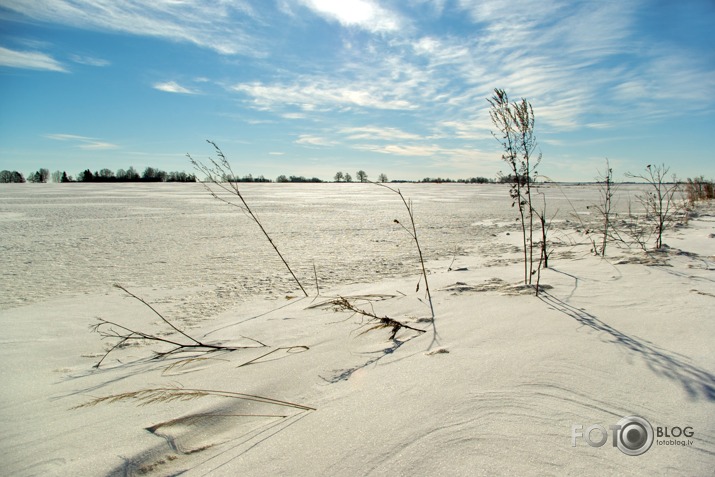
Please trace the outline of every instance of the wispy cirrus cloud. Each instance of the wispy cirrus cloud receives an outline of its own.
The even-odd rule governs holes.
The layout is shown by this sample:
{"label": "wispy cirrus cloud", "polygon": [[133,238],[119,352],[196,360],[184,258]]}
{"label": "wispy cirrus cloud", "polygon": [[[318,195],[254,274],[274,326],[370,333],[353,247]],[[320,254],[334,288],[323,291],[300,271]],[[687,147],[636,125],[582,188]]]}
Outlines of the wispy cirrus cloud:
{"label": "wispy cirrus cloud", "polygon": [[[314,155],[317,147],[332,147],[339,159],[341,150],[363,151],[386,162],[458,164],[498,157],[486,100],[496,87],[505,88],[513,101],[525,96],[535,107],[538,134],[545,147],[564,148],[578,137],[603,136],[638,124],[697,111],[705,115],[715,106],[715,55],[697,55],[713,44],[710,35],[699,48],[691,37],[682,49],[677,37],[690,32],[679,31],[669,39],[654,23],[674,23],[669,16],[653,11],[652,0],[591,1],[587,0],[512,0],[507,7],[502,0],[375,0],[155,0],[1,0],[3,20],[17,18],[13,11],[41,21],[98,31],[157,38],[179,43],[192,59],[195,45],[212,51],[201,51],[206,62],[183,62],[175,47],[166,48],[165,71],[144,85],[175,95],[214,93],[230,97],[214,116],[241,121],[245,131],[258,124],[262,132],[283,136],[278,143],[298,151],[297,157]],[[65,71],[78,65],[107,66],[109,61],[82,55],[60,57],[66,65],[44,53],[56,51],[53,43],[20,43],[20,38],[5,46],[37,55],[15,61],[38,69]],[[54,140],[75,141],[77,147],[88,149],[112,146],[102,141],[81,136],[55,135]],[[662,2],[672,10],[687,2]],[[559,137],[562,132],[582,133]],[[160,52],[160,42],[150,42]],[[119,55],[114,66],[120,72]],[[244,58],[225,58],[238,53]]]}
{"label": "wispy cirrus cloud", "polygon": [[158,37],[176,41],[187,42],[228,55],[240,53],[255,56],[261,53],[260,44],[249,31],[257,14],[251,3],[243,0],[227,1],[181,0],[156,0],[149,2],[137,0],[3,0],[3,7],[34,19],[100,31],[124,32],[136,35]]}
{"label": "wispy cirrus cloud", "polygon": [[307,134],[302,134],[295,142],[296,144],[325,147],[326,146],[332,146],[338,144],[337,142],[328,138],[324,137]]}
{"label": "wispy cirrus cloud", "polygon": [[430,144],[391,144],[387,145],[363,144],[353,146],[356,150],[368,151],[393,156],[418,158],[427,159],[435,165],[443,165],[463,169],[468,172],[474,168],[475,163],[479,162],[484,163],[498,163],[500,159],[499,156],[487,151],[472,147],[447,147],[439,144],[429,143]]}
{"label": "wispy cirrus cloud", "polygon": [[119,147],[118,145],[103,141],[94,138],[78,135],[57,133],[59,134],[49,134],[45,136],[46,138],[59,141],[65,141],[74,143],[75,147],[85,150],[96,150],[115,149]]}
{"label": "wispy cirrus cloud", "polygon": [[45,53],[34,51],[19,51],[6,48],[0,46],[0,66],[23,69],[43,70],[68,73],[68,70],[58,61]]}
{"label": "wispy cirrus cloud", "polygon": [[165,92],[179,94],[198,94],[198,92],[185,87],[181,85],[174,81],[169,81],[167,82],[159,82],[152,85],[154,89]]}
{"label": "wispy cirrus cloud", "polygon": [[306,119],[307,115],[304,113],[286,113],[281,115],[282,118],[293,120],[299,120]]}
{"label": "wispy cirrus cloud", "polygon": [[108,66],[112,63],[107,60],[90,56],[75,55],[70,55],[70,58],[73,62],[84,65],[91,66],[100,67],[104,67]]}
{"label": "wispy cirrus cloud", "polygon": [[445,151],[443,148],[435,144],[421,145],[415,145],[393,144],[384,145],[368,144],[361,144],[353,147],[360,150],[376,152],[384,154],[389,154],[403,156],[419,156],[421,157],[434,156]]}
{"label": "wispy cirrus cloud", "polygon": [[[680,111],[701,109],[704,104],[711,104],[715,91],[715,67],[695,58],[687,58],[682,51],[664,49],[656,36],[649,43],[641,36],[635,36],[646,4],[643,0],[625,0],[621,2],[601,2],[549,0],[514,0],[506,10],[500,0],[460,0],[457,4],[481,30],[465,45],[460,39],[438,38],[433,42],[425,41],[414,43],[414,51],[428,59],[428,69],[448,67],[454,74],[473,85],[474,96],[468,92],[461,98],[450,98],[453,102],[468,105],[471,101],[484,107],[483,99],[493,87],[505,87],[514,99],[526,96],[534,104],[539,122],[552,131],[569,131],[594,123],[593,116],[608,116],[609,120],[598,119],[595,123],[615,125],[660,116],[663,107],[671,110],[675,103],[665,104],[682,93],[693,99]],[[649,94],[650,101],[639,101],[639,97],[627,96],[632,93]],[[479,114],[475,107],[463,110],[475,116]]]}
{"label": "wispy cirrus cloud", "polygon": [[348,140],[383,140],[387,141],[394,140],[418,140],[422,138],[419,135],[407,132],[397,128],[390,127],[368,126],[362,127],[350,127],[341,129],[340,133],[345,134]]}
{"label": "wispy cirrus cloud", "polygon": [[[551,134],[582,129],[592,130],[621,127],[635,120],[659,119],[677,104],[677,95],[688,99],[687,110],[700,110],[712,106],[715,95],[715,68],[662,49],[634,35],[644,5],[641,0],[594,3],[580,0],[517,0],[506,10],[501,0],[443,2],[433,12],[439,15],[461,11],[465,22],[474,25],[469,34],[437,32],[420,24],[421,19],[384,10],[380,12],[411,28],[379,31],[360,26],[357,12],[352,21],[336,2],[299,1],[321,17],[348,27],[357,27],[380,34],[370,36],[363,44],[345,43],[335,66],[324,72],[296,72],[297,80],[263,80],[236,84],[231,90],[246,96],[254,108],[286,117],[314,120],[308,135],[367,151],[398,156],[481,157],[474,149],[454,147],[472,141],[493,146],[487,100],[495,87],[505,87],[514,101],[526,96],[535,107],[539,133]],[[346,124],[356,120],[371,126],[335,128],[335,112],[344,114]],[[402,117],[399,130],[384,125],[382,120],[394,110]],[[395,124],[393,115],[385,124]],[[356,2],[363,6],[377,3]]]}
{"label": "wispy cirrus cloud", "polygon": [[334,109],[355,107],[391,110],[404,110],[415,109],[417,106],[378,86],[361,83],[343,83],[327,78],[311,77],[292,84],[267,84],[259,82],[235,84],[230,90],[248,95],[255,106],[261,109],[278,110],[287,105],[296,106],[305,111],[310,111],[322,108]]}

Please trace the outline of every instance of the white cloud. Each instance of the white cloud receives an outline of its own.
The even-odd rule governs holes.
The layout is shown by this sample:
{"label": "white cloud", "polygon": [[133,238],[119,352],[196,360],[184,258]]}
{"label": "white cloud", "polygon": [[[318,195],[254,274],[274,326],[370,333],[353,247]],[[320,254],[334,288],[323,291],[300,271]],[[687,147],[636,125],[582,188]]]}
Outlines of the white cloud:
{"label": "white cloud", "polygon": [[307,119],[307,115],[303,113],[286,113],[281,115],[281,116],[286,119],[297,120]]}
{"label": "white cloud", "polygon": [[364,127],[356,127],[344,128],[339,131],[343,134],[346,134],[348,139],[353,140],[409,140],[416,140],[421,139],[421,136],[403,131],[396,128],[372,126],[366,126]]}
{"label": "white cloud", "polygon": [[304,134],[299,136],[295,143],[304,145],[319,146],[331,146],[337,144],[335,141],[330,140],[326,138],[317,136]]}
{"label": "white cloud", "polygon": [[49,139],[61,141],[69,141],[75,143],[75,147],[85,150],[98,150],[115,149],[119,147],[118,145],[98,140],[94,138],[84,136],[68,134],[49,134],[45,136]]}
{"label": "white cloud", "polygon": [[302,4],[326,19],[336,21],[347,27],[358,27],[372,32],[397,31],[402,28],[403,21],[397,13],[385,9],[372,0],[300,0]]}
{"label": "white cloud", "polygon": [[[573,130],[593,121],[593,114],[616,114],[633,112],[633,102],[620,102],[608,93],[619,82],[634,77],[633,86],[648,78],[650,83],[681,85],[696,74],[683,74],[681,68],[647,68],[642,64],[653,62],[642,51],[643,43],[633,38],[638,2],[606,2],[595,6],[590,2],[565,2],[561,0],[514,0],[507,9],[501,0],[459,0],[455,6],[464,10],[475,25],[473,33],[465,36],[431,35],[405,41],[407,51],[399,51],[402,58],[420,71],[410,75],[414,78],[421,76],[430,89],[428,94],[419,94],[420,88],[403,89],[403,98],[431,114],[438,133],[454,133],[459,139],[482,139],[487,138],[490,126],[485,99],[495,87],[504,87],[514,100],[524,96],[534,104],[540,129],[555,130]],[[715,78],[703,67],[685,69],[701,73],[701,78]],[[695,87],[703,98],[708,88],[707,81],[700,81]],[[387,83],[385,87],[401,88],[401,82]],[[404,74],[405,68],[396,64],[393,69]],[[676,91],[677,88],[666,87],[657,91]],[[383,52],[377,51],[373,56],[384,57]],[[641,113],[650,114],[654,111],[645,109]],[[396,42],[391,41],[392,51]]]}
{"label": "white cloud", "polygon": [[5,66],[14,68],[27,69],[44,70],[60,72],[68,72],[68,70],[59,62],[50,56],[41,52],[29,51],[18,51],[0,47],[0,66]]}
{"label": "white cloud", "polygon": [[[358,143],[353,146],[380,153],[421,157],[456,154],[457,149],[443,148],[444,141],[493,141],[486,99],[496,87],[505,87],[513,101],[525,96],[534,106],[537,122],[537,135],[582,129],[616,128],[639,118],[657,118],[667,113],[679,94],[687,100],[686,109],[710,108],[715,92],[713,68],[704,62],[688,61],[674,52],[662,51],[635,36],[641,1],[599,3],[558,0],[516,0],[506,10],[502,0],[454,0],[434,10],[439,13],[458,6],[475,25],[466,35],[435,33],[434,29],[371,36],[360,43],[346,34],[342,44],[344,56],[325,73],[305,73],[304,69],[294,71],[296,79],[272,82],[268,80],[236,84],[232,89],[247,96],[255,108],[287,117],[331,122],[334,111],[346,115],[346,125],[355,120],[371,126],[338,128],[333,122],[326,130],[315,129],[316,138],[340,133],[340,139]],[[376,2],[324,2],[300,0],[318,14],[346,26],[360,26]],[[393,129],[377,125],[392,111],[399,111],[411,128]],[[407,131],[428,131],[423,137]],[[355,4],[355,10],[341,10]],[[426,140],[435,144],[416,144]]]}
{"label": "white cloud", "polygon": [[177,41],[188,42],[226,54],[242,53],[252,55],[260,54],[259,44],[247,31],[250,27],[250,21],[256,14],[251,4],[242,0],[228,1],[180,0],[154,0],[150,2],[138,0],[3,0],[3,7],[38,20],[96,30],[126,32],[134,35],[159,37]]}
{"label": "white cloud", "polygon": [[396,144],[382,145],[363,144],[354,147],[357,149],[366,150],[379,153],[403,156],[419,156],[424,157],[429,156],[433,156],[444,151],[440,146],[434,144],[426,145],[400,145]]}
{"label": "white cloud", "polygon": [[492,137],[489,131],[490,124],[490,120],[486,114],[482,114],[479,120],[452,121],[452,120],[443,121],[438,124],[438,128],[442,133],[443,136],[454,137],[467,140],[478,140],[489,139]]}
{"label": "white cloud", "polygon": [[429,158],[430,162],[441,167],[457,168],[473,174],[475,163],[498,163],[500,159],[498,155],[491,152],[469,147],[458,148],[446,147],[436,144],[425,144],[421,145],[417,144],[405,145],[395,144],[385,145],[364,144],[354,146],[355,149],[389,155],[405,157]]}
{"label": "white cloud", "polygon": [[288,85],[269,85],[261,83],[243,83],[234,85],[231,89],[248,95],[253,98],[254,105],[262,109],[273,109],[288,105],[300,106],[304,111],[311,111],[321,107],[333,108],[358,107],[392,110],[413,110],[416,106],[407,101],[385,92],[382,86],[363,84],[343,84],[324,78],[306,79],[299,83]]}
{"label": "white cloud", "polygon": [[85,65],[90,66],[103,67],[108,66],[111,64],[108,60],[104,60],[104,59],[86,56],[76,55],[71,55],[70,59],[76,63]]}
{"label": "white cloud", "polygon": [[197,94],[197,92],[180,85],[174,81],[170,81],[168,82],[162,82],[153,84],[153,88],[160,91],[172,93],[183,94]]}
{"label": "white cloud", "polygon": [[[513,0],[507,7],[502,0],[409,0],[278,0],[274,2],[183,0],[0,0],[4,7],[43,20],[98,30],[153,36],[175,41],[188,42],[225,54],[244,53],[255,57],[272,50],[271,38],[282,37],[285,42],[266,63],[248,60],[230,89],[254,108],[274,114],[275,123],[288,124],[284,119],[302,120],[297,144],[317,146],[336,145],[335,140],[383,154],[421,157],[458,155],[460,145],[472,141],[492,141],[486,99],[495,87],[505,87],[512,99],[528,98],[535,107],[538,133],[603,128],[690,110],[711,110],[715,93],[715,72],[711,62],[687,56],[683,51],[667,50],[636,36],[642,0],[598,2],[559,0]],[[314,34],[335,31],[329,28],[310,33],[304,45],[301,40],[315,15],[351,30],[323,40],[332,44],[313,46]],[[24,55],[22,62],[38,69],[66,71],[61,63],[37,51],[50,51],[48,45],[37,45],[17,54]],[[193,95],[210,78],[183,76],[185,85],[172,80],[151,85],[159,91]],[[471,27],[448,30],[434,20],[437,15],[461,16],[460,22],[472,22]],[[235,116],[255,125],[269,122],[241,112]],[[91,57],[72,56],[73,61],[92,65]],[[0,64],[6,64],[9,50],[0,49]],[[303,48],[311,54],[319,52],[327,57],[303,56]],[[261,44],[256,37],[259,28],[265,41]],[[358,30],[389,34],[366,35]],[[401,125],[401,130],[379,124]],[[225,76],[215,84],[226,84]],[[223,65],[235,62],[223,58]],[[99,67],[104,60],[94,59]]]}

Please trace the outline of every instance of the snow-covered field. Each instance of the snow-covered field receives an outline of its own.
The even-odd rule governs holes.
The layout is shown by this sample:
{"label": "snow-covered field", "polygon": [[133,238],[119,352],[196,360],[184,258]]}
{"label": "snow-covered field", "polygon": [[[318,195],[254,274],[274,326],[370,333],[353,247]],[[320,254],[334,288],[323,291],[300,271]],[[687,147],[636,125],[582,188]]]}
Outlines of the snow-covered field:
{"label": "snow-covered field", "polygon": [[[0,313],[2,370],[0,460],[5,475],[710,475],[715,467],[715,320],[715,218],[711,208],[665,237],[670,249],[650,255],[612,245],[605,261],[592,255],[578,218],[588,220],[599,193],[594,187],[550,185],[544,188],[554,244],[551,266],[541,277],[547,290],[538,298],[517,286],[524,269],[519,265],[518,228],[505,185],[405,184],[399,187],[413,201],[420,242],[425,253],[436,319],[430,324],[418,262],[411,239],[393,220],[408,221],[399,196],[369,184],[245,184],[243,192],[311,296],[304,298],[257,228],[241,211],[213,199],[199,184],[29,184],[0,186]],[[253,346],[239,351],[149,359],[154,351],[167,350],[156,343],[137,343],[111,352],[98,370],[92,367],[116,341],[102,339],[88,328],[100,318],[172,339],[181,338],[141,303],[111,285],[116,282],[145,299],[180,328],[203,342]],[[612,425],[627,415],[643,416],[657,429],[690,428],[693,436],[674,439],[687,445],[666,445],[660,437],[642,456],[627,456],[612,445],[612,435],[603,447],[590,447],[581,436],[572,447],[572,426]],[[142,406],[126,401],[73,409],[93,398],[150,389],[169,389],[164,396],[191,389],[250,394],[299,404],[309,409],[214,395]],[[335,311],[328,301],[337,296],[350,297],[360,308],[427,330],[424,334],[401,329],[393,342],[388,328],[368,331],[367,319]],[[625,185],[619,192],[621,211],[639,188]]]}
{"label": "snow-covered field", "polygon": [[[294,283],[258,228],[237,209],[213,199],[200,184],[31,184],[19,185],[0,185],[0,226],[2,230],[2,257],[13,266],[5,268],[0,276],[0,308],[32,303],[60,295],[104,292],[117,281],[133,288],[160,288],[185,298],[172,304],[181,318],[204,318],[255,294],[283,296],[297,291]],[[381,187],[356,184],[241,184],[244,195],[302,281],[314,283],[314,267],[321,285],[330,287],[348,283],[372,282],[379,278],[415,274],[415,253],[410,239],[392,220],[407,220],[403,205],[395,194]],[[506,230],[516,231],[516,211],[511,207],[507,186],[450,184],[430,185],[401,184],[401,191],[413,201],[424,252],[431,259],[474,253],[500,257],[504,250],[491,242],[494,234]],[[552,186],[542,189],[549,195],[548,214],[558,213],[560,218],[573,220],[574,210],[587,214],[586,205],[598,200],[597,189]],[[623,196],[633,195],[633,187],[621,191]]]}

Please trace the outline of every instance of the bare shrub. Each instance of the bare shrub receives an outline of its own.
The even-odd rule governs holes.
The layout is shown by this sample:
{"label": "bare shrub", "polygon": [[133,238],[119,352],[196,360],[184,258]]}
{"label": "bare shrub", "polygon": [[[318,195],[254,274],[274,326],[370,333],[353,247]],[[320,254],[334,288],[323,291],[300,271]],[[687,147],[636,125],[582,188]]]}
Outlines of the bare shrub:
{"label": "bare shrub", "polygon": [[713,180],[706,180],[702,175],[693,179],[688,178],[685,184],[685,193],[688,201],[691,206],[699,201],[715,199],[715,188]]}
{"label": "bare shrub", "polygon": [[675,196],[680,186],[674,175],[671,182],[667,182],[667,178],[670,168],[663,165],[649,165],[645,167],[645,172],[636,174],[632,173],[626,173],[627,177],[643,180],[649,187],[643,194],[639,194],[636,198],[644,208],[646,222],[651,225],[653,234],[655,238],[655,248],[660,249],[663,244],[663,233],[676,219],[682,210],[676,202]]}
{"label": "bare shrub", "polygon": [[624,217],[620,217],[613,223],[612,232],[615,239],[628,247],[636,245],[642,250],[647,252],[648,248],[648,244],[653,235],[653,226],[644,214],[638,214],[633,211],[632,200],[629,199],[628,204],[627,213]]}

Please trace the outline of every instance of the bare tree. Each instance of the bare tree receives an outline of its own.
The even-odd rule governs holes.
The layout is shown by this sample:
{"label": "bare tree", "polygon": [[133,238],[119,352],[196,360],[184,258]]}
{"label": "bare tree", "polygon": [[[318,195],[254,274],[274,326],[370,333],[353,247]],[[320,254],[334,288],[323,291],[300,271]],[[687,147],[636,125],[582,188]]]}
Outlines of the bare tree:
{"label": "bare tree", "polygon": [[378,177],[378,182],[381,183],[385,183],[389,181],[387,176],[383,173],[381,173]]}
{"label": "bare tree", "polygon": [[110,179],[115,178],[115,174],[112,170],[105,168],[99,171],[98,177],[102,178],[103,179]]}
{"label": "bare tree", "polygon": [[649,165],[645,167],[645,172],[637,174],[631,173],[626,173],[627,177],[644,180],[649,186],[647,191],[637,196],[638,201],[642,204],[645,210],[647,222],[651,224],[656,238],[655,249],[662,248],[662,236],[667,227],[675,220],[678,210],[675,201],[675,195],[680,185],[674,175],[671,182],[666,182],[666,178],[670,169],[663,164],[659,165]]}
{"label": "bare tree", "polygon": [[343,172],[339,171],[335,174],[334,179],[336,182],[340,182],[344,179],[344,175]]}
{"label": "bare tree", "polygon": [[50,177],[50,170],[42,168],[37,171],[33,173],[32,172],[28,174],[27,181],[33,183],[46,183]]}
{"label": "bare tree", "polygon": [[367,182],[368,177],[365,171],[363,170],[359,170],[356,174],[357,179],[361,182]]}

